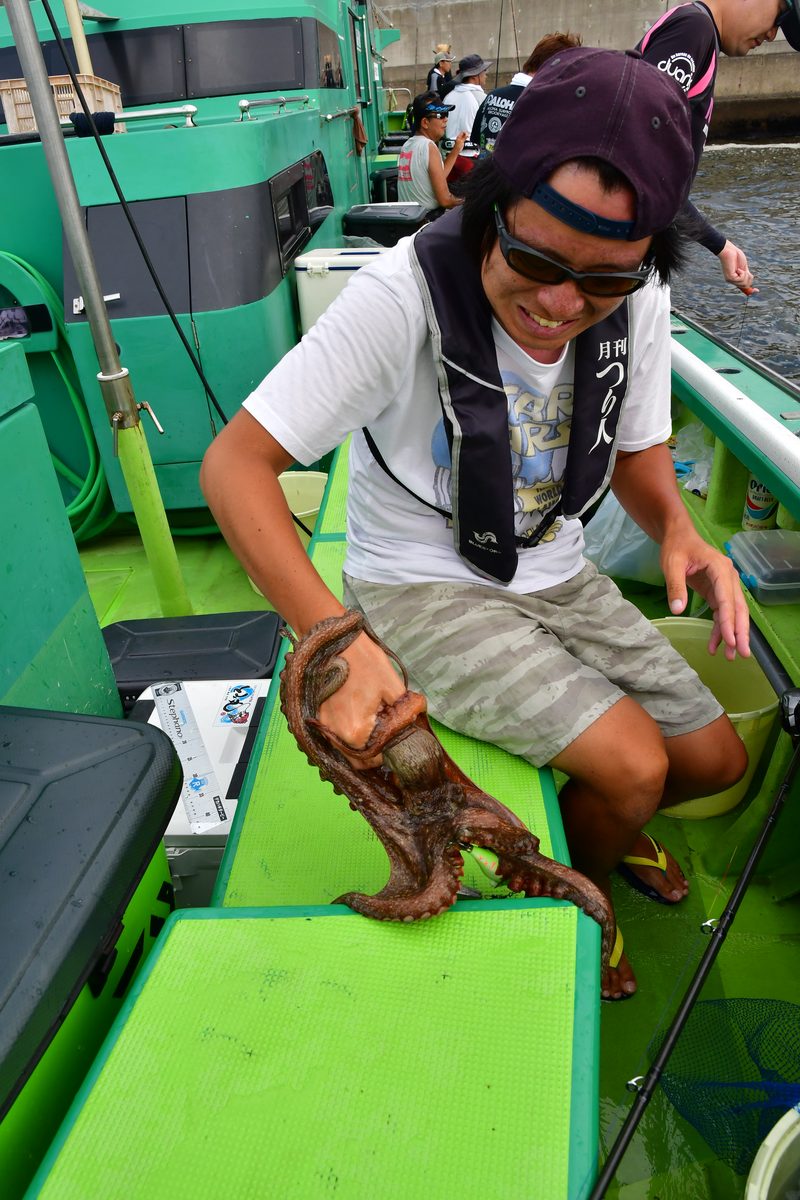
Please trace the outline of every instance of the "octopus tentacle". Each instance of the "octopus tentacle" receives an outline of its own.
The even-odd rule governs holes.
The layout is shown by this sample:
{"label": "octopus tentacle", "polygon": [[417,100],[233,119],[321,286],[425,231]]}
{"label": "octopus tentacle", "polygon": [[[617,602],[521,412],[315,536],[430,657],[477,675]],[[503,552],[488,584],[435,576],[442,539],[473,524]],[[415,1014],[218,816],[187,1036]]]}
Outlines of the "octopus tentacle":
{"label": "octopus tentacle", "polygon": [[[580,873],[539,853],[539,841],[518,816],[471,781],[449,757],[428,724],[424,697],[408,690],[408,677],[400,661],[374,634],[361,614],[350,610],[341,617],[325,619],[292,645],[281,674],[280,703],[290,728],[307,759],[365,817],[384,846],[390,863],[390,879],[374,897],[350,891],[337,899],[365,915],[381,920],[416,921],[441,913],[454,902],[463,870],[461,847],[474,844],[493,850],[498,859],[498,874],[512,891],[572,901],[603,927],[603,968],[612,950],[615,927],[610,905],[601,891]],[[363,631],[400,666],[407,690],[395,704],[382,707],[366,746],[353,749],[318,720],[319,705],[344,683],[349,669],[341,654]],[[358,769],[352,762],[372,762],[382,754],[383,766]]]}

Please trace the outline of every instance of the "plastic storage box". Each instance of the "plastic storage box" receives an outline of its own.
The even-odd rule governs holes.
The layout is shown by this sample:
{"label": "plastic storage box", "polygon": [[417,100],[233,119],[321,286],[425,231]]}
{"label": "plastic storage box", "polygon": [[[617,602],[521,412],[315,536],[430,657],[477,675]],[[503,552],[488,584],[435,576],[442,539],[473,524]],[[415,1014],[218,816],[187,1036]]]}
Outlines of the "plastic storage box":
{"label": "plastic storage box", "polygon": [[402,238],[414,233],[428,221],[427,212],[423,206],[416,202],[394,202],[355,205],[344,215],[343,222],[344,233],[348,235],[369,237],[385,247],[393,246]]}
{"label": "plastic storage box", "polygon": [[181,771],[171,743],[159,729],[123,720],[0,706],[0,1093],[0,1177],[3,1200],[18,1200],[61,1120],[134,978],[173,906],[173,894],[162,839],[181,785]]}
{"label": "plastic storage box", "polygon": [[104,627],[103,634],[122,702],[127,711],[150,684],[166,680],[230,680],[236,676],[261,679],[271,677],[279,648],[281,619],[276,612],[246,611],[233,613],[123,621]]}
{"label": "plastic storage box", "polygon": [[350,249],[316,249],[296,257],[294,264],[302,332],[305,333],[340,292],[354,272],[383,253],[384,247]]}
{"label": "plastic storage box", "polygon": [[374,170],[370,176],[372,187],[372,199],[376,202],[398,202],[398,168],[395,164]]}
{"label": "plastic storage box", "polygon": [[800,531],[774,529],[741,532],[733,535],[725,545],[726,551],[734,562],[745,585],[760,603],[766,605],[800,603]]}

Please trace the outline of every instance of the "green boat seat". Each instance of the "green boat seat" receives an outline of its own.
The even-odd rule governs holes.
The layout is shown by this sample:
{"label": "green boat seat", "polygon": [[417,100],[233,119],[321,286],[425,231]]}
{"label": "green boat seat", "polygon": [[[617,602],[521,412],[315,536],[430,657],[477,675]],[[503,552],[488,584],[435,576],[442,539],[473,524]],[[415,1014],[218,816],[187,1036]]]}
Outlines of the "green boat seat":
{"label": "green boat seat", "polygon": [[587,977],[598,926],[573,907],[539,902],[466,904],[433,921],[406,925],[368,921],[340,907],[234,911],[182,910],[171,917],[136,989],[101,1052],[27,1195],[47,1200],[124,1195],[131,1200],[217,1200],[221,1197],[275,1197],[402,1200],[478,1199],[506,1195],[568,1200],[588,1195],[597,1164],[597,1048],[599,1020],[595,981]]}
{"label": "green boat seat", "polygon": [[138,968],[172,907],[172,889],[162,837],[179,795],[182,775],[171,741],[155,727],[120,720],[0,705],[0,991],[0,1176],[5,1200],[21,1195],[76,1091]]}

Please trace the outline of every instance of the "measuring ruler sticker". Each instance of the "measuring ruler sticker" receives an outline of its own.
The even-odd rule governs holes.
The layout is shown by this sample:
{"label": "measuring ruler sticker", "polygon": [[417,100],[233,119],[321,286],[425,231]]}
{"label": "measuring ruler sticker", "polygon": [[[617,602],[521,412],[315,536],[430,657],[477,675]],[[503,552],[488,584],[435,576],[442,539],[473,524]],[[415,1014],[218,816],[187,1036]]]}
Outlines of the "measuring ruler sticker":
{"label": "measuring ruler sticker", "polygon": [[229,685],[213,723],[218,726],[227,726],[231,725],[244,726],[249,722],[255,699],[255,688],[248,684],[241,683]]}
{"label": "measuring ruler sticker", "polygon": [[221,797],[221,789],[217,780],[188,697],[182,683],[174,681],[165,681],[151,686],[162,729],[170,738],[177,751],[183,769],[184,779],[182,799],[192,832],[200,833],[228,819]]}

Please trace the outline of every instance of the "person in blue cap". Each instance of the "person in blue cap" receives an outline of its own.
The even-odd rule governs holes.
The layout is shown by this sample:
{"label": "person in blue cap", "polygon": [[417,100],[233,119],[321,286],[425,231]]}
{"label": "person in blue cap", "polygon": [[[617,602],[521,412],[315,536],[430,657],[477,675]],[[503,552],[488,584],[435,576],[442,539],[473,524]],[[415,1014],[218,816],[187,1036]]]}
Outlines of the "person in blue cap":
{"label": "person in blue cap", "polygon": [[[652,26],[636,46],[646,60],[668,76],[687,97],[691,109],[694,158],[693,178],[697,170],[707,137],[714,104],[714,93],[720,52],[733,57],[743,57],[766,42],[772,42],[780,30],[794,50],[800,50],[800,14],[797,0],[696,0],[670,9]],[[744,252],[711,224],[692,204],[687,208],[695,223],[694,238],[719,258],[724,278],[746,294],[753,292],[753,275]]]}
{"label": "person in blue cap", "polygon": [[[748,655],[748,608],[732,561],[700,537],[681,498],[666,440],[672,428],[668,278],[680,260],[681,240],[674,224],[688,196],[693,164],[688,105],[670,80],[636,53],[578,47],[552,56],[517,101],[493,148],[466,180],[464,202],[361,268],[306,335],[256,388],[206,453],[200,478],[207,501],[246,572],[300,637],[322,620],[359,607],[379,637],[405,662],[412,686],[442,723],[567,776],[559,798],[572,863],[611,899],[611,874],[621,863],[636,886],[664,905],[681,903],[689,886],[675,859],[643,830],[659,807],[728,788],[744,774],[748,754],[722,707],[661,633],[584,556],[581,517],[609,485],[626,511],[658,543],[671,613],[685,612],[690,587],[710,605],[709,651]],[[309,465],[350,436],[343,601],[328,587],[297,537],[277,476],[296,461]],[[319,719],[350,747],[365,747],[382,708],[401,697],[405,687],[384,652],[363,634],[341,653],[348,666],[346,682],[320,705]],[[605,999],[626,999],[637,989],[620,932],[600,985]]]}
{"label": "person in blue cap", "polygon": [[443,210],[457,205],[462,202],[450,192],[447,181],[466,138],[465,133],[459,134],[443,162],[439,147],[452,106],[443,103],[435,91],[419,94],[411,104],[412,136],[401,146],[398,162],[398,201],[418,201],[428,213],[439,213]]}

